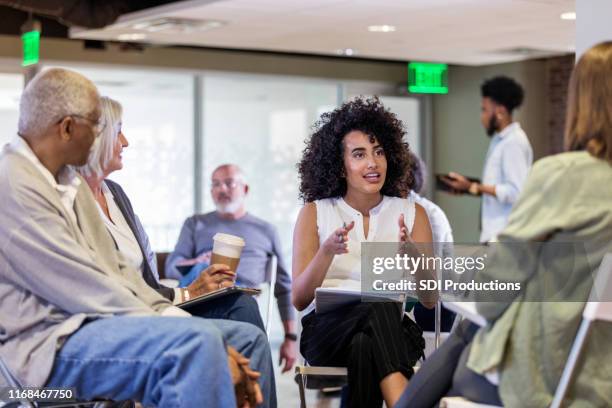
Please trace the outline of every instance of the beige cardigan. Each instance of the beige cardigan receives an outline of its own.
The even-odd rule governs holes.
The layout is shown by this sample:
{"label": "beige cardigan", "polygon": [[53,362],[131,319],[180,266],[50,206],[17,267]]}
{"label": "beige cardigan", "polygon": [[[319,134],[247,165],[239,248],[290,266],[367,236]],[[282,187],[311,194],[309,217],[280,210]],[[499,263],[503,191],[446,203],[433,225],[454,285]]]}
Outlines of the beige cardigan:
{"label": "beige cardigan", "polygon": [[58,194],[32,162],[6,145],[0,156],[0,354],[11,370],[25,386],[43,386],[51,371],[55,355],[67,336],[79,329],[84,319],[132,315],[157,315],[172,304],[146,284],[139,273],[120,263],[114,243],[101,220],[92,193],[84,180],[78,190],[74,206],[79,225],[74,223],[61,202]]}
{"label": "beige cardigan", "polygon": [[[585,152],[570,152],[542,159],[535,164],[527,180],[523,191],[510,216],[508,225],[498,237],[501,242],[525,242],[546,239],[546,244],[574,242],[575,251],[556,251],[554,259],[546,259],[543,250],[522,254],[514,259],[514,268],[491,258],[488,265],[497,264],[485,270],[486,280],[493,279],[522,281],[526,286],[523,295],[511,303],[479,303],[479,311],[493,323],[476,334],[467,366],[480,373],[496,368],[500,371],[500,395],[505,407],[545,407],[550,404],[581,320],[581,315],[592,285],[592,274],[597,268],[605,253],[612,252],[612,165]],[[582,362],[577,368],[579,373],[570,390],[569,396],[572,406],[587,407],[612,407],[612,323],[596,323],[585,346]],[[564,298],[557,302],[526,302],[521,300],[538,298],[538,281],[545,269],[556,273],[545,283],[550,288],[564,291]]]}

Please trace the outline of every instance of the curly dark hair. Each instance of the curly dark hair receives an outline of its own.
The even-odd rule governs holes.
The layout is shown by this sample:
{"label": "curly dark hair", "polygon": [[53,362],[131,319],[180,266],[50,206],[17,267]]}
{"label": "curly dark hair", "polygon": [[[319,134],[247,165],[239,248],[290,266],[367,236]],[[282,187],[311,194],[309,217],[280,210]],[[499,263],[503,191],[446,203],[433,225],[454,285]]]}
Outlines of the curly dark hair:
{"label": "curly dark hair", "polygon": [[511,112],[522,104],[524,97],[524,92],[522,87],[514,79],[504,76],[498,76],[485,81],[481,86],[481,94],[483,98],[487,97],[506,108],[509,114]]}
{"label": "curly dark hair", "polygon": [[344,177],[343,142],[344,136],[352,131],[360,131],[376,139],[384,149],[387,162],[386,180],[380,192],[385,196],[407,197],[412,180],[409,170],[410,165],[409,146],[403,139],[405,132],[402,122],[391,112],[385,108],[378,98],[365,98],[361,97],[345,103],[333,111],[323,114],[313,127],[314,132],[306,142],[301,161],[297,165],[300,178],[300,198],[306,202],[327,198],[345,196],[348,187]]}

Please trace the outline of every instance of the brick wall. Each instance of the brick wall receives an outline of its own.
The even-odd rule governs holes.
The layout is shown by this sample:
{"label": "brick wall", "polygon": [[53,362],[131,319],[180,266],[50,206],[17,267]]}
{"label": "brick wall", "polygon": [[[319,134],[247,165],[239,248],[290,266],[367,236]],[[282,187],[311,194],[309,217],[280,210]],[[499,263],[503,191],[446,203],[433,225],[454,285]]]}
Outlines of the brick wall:
{"label": "brick wall", "polygon": [[574,65],[575,59],[575,55],[569,55],[565,56],[547,59],[548,95],[548,127],[549,150],[548,154],[555,154],[563,151],[563,137],[564,133],[567,90],[570,76]]}

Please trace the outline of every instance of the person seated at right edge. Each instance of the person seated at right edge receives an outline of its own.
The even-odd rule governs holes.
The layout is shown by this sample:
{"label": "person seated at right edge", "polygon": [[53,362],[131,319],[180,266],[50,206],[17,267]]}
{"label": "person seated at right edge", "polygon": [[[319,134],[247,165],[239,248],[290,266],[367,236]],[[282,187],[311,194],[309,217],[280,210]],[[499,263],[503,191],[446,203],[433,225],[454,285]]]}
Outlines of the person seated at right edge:
{"label": "person seated at right edge", "polygon": [[301,197],[306,202],[299,215],[294,232],[293,253],[293,302],[296,308],[304,312],[300,349],[309,364],[328,366],[348,366],[348,407],[380,407],[383,400],[392,407],[413,373],[413,366],[423,353],[424,342],[420,328],[401,311],[401,304],[394,302],[363,302],[319,314],[314,311],[315,290],[320,287],[333,287],[361,289],[361,244],[367,242],[407,242],[432,243],[431,229],[425,210],[408,196],[409,147],[403,140],[405,132],[402,123],[376,99],[358,98],[322,115],[306,145],[299,167]]}

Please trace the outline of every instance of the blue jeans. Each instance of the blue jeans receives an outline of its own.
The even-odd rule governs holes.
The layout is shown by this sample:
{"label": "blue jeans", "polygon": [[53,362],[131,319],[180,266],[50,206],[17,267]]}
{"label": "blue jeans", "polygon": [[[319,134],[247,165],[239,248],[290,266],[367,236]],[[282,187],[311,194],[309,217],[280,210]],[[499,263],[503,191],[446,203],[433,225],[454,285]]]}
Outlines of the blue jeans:
{"label": "blue jeans", "polygon": [[182,276],[179,281],[179,287],[186,287],[190,285],[201,273],[205,269],[210,265],[207,263],[197,263],[190,269],[188,273]]}
{"label": "blue jeans", "polygon": [[115,400],[134,400],[142,402],[144,406],[172,407],[235,407],[236,403],[225,350],[225,341],[250,359],[250,366],[263,374],[259,380],[265,400],[264,407],[276,407],[276,399],[272,377],[272,362],[265,334],[250,325],[238,322],[196,318],[164,317],[112,317],[95,320],[86,324],[68,338],[58,353],[47,386],[52,387],[75,387],[78,399],[105,398]]}

